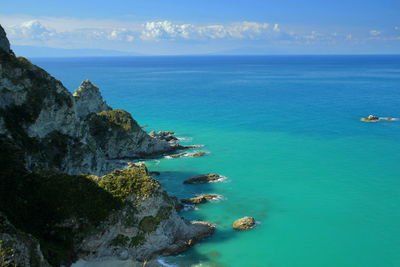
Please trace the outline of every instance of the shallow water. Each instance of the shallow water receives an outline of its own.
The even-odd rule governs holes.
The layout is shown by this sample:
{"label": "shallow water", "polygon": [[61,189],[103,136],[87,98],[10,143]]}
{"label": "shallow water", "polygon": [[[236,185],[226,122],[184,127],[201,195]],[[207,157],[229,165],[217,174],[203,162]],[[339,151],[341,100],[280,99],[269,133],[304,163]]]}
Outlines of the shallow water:
{"label": "shallow water", "polygon": [[[198,158],[159,159],[146,162],[151,170],[163,172],[158,178],[170,193],[182,198],[201,193],[215,193],[225,196],[223,200],[200,205],[198,210],[183,212],[184,217],[214,222],[217,226],[216,234],[178,257],[165,257],[166,262],[183,266],[268,266],[275,267],[309,266],[357,266],[364,267],[387,266],[400,266],[400,172],[399,168],[400,152],[400,121],[360,122],[360,118],[373,114],[383,117],[400,117],[400,56],[294,56],[244,57],[160,57],[37,59],[32,60],[61,80],[70,90],[74,90],[82,80],[89,78],[100,87],[107,102],[114,107],[127,109],[141,125],[148,125],[147,130],[173,130],[189,144],[207,145],[194,151],[208,151],[208,155]],[[210,172],[218,173],[229,177],[225,182],[202,185],[183,185],[182,181],[194,175]],[[238,232],[231,229],[231,222],[242,216],[254,216],[259,224],[249,232]]]}

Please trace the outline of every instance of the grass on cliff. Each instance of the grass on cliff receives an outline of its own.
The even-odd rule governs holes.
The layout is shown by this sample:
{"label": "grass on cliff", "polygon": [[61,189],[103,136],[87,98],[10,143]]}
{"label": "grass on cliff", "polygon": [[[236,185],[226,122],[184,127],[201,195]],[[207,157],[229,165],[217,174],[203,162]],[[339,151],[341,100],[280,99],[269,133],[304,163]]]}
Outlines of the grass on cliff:
{"label": "grass on cliff", "polygon": [[74,256],[72,249],[73,243],[79,241],[83,232],[92,230],[114,210],[121,208],[127,196],[132,194],[139,198],[145,198],[150,196],[160,187],[159,183],[147,176],[144,168],[132,168],[125,170],[117,170],[101,178],[89,175],[70,175],[55,173],[29,173],[24,170],[23,152],[11,141],[4,136],[0,136],[0,209],[17,228],[34,236],[40,241],[45,256],[50,263],[57,266],[64,261],[72,260]]}

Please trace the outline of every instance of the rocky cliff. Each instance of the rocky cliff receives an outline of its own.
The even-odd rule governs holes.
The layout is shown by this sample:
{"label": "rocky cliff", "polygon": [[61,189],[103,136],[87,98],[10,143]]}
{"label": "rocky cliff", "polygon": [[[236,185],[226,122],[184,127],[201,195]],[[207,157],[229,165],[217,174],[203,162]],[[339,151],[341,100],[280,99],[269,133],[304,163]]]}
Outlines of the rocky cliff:
{"label": "rocky cliff", "polygon": [[64,87],[62,83],[40,68],[32,64],[24,58],[14,56],[10,51],[8,41],[2,28],[0,34],[0,59],[1,63],[0,74],[0,133],[16,141],[26,152],[26,167],[30,170],[47,169],[51,168],[72,174],[85,173],[104,174],[115,168],[115,159],[132,159],[153,156],[173,151],[181,148],[175,141],[169,142],[149,136],[125,110],[114,110],[105,103],[98,88],[89,81],[84,81],[73,95]]}
{"label": "rocky cliff", "polygon": [[56,79],[24,58],[16,57],[12,52],[4,31],[0,26],[0,241],[0,266],[54,266],[67,265],[79,258],[90,260],[113,259],[130,259],[144,261],[161,254],[177,253],[192,245],[196,241],[211,234],[214,228],[209,223],[188,221],[178,216],[176,200],[165,193],[158,182],[150,177],[144,164],[137,164],[123,170],[114,170],[120,166],[120,159],[133,159],[156,156],[182,149],[175,139],[159,135],[147,135],[127,111],[112,108],[105,103],[98,88],[89,81],[84,81],[78,89],[72,94]]}

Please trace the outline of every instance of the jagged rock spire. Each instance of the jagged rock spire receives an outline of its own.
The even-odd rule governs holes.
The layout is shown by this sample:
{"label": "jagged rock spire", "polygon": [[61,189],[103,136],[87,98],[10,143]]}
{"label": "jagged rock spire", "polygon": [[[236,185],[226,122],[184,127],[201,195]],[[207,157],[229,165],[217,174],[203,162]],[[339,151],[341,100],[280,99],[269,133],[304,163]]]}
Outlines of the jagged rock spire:
{"label": "jagged rock spire", "polygon": [[11,52],[10,48],[10,44],[8,39],[7,38],[6,33],[0,24],[0,49],[3,50],[8,53]]}
{"label": "jagged rock spire", "polygon": [[77,113],[79,117],[84,117],[91,113],[97,113],[106,110],[111,110],[111,107],[106,104],[101,95],[99,88],[90,81],[86,80],[81,83],[79,88],[75,91],[73,95],[76,103]]}

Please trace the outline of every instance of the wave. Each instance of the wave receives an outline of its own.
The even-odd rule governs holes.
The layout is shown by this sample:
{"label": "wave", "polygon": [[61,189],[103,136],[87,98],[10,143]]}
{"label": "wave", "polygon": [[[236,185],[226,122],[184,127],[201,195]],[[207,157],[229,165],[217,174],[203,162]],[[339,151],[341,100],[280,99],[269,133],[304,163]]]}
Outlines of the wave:
{"label": "wave", "polygon": [[191,141],[194,139],[191,137],[178,137],[176,138],[180,141]]}
{"label": "wave", "polygon": [[166,267],[178,267],[178,265],[174,264],[167,263],[163,258],[158,258],[157,261],[161,266]]}
{"label": "wave", "polygon": [[210,183],[223,182],[228,182],[228,177],[227,176],[219,175],[221,177],[219,179],[212,181],[208,182]]}

